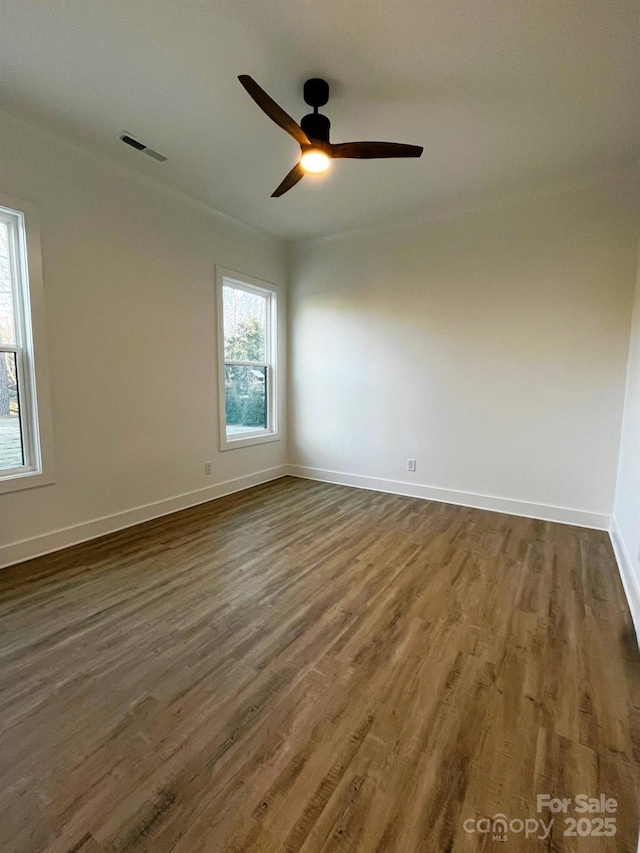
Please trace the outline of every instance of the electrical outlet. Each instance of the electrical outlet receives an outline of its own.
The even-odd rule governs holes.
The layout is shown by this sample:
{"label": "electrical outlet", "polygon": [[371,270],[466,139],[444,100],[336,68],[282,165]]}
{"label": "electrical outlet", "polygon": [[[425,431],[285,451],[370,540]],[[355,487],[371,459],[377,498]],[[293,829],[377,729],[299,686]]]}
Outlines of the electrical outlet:
{"label": "electrical outlet", "polygon": [[407,462],[407,470],[411,472],[415,472],[416,470],[416,460],[414,459],[408,459]]}
{"label": "electrical outlet", "polygon": [[204,471],[205,475],[210,475],[212,472],[212,463],[210,462],[205,462],[204,467]]}

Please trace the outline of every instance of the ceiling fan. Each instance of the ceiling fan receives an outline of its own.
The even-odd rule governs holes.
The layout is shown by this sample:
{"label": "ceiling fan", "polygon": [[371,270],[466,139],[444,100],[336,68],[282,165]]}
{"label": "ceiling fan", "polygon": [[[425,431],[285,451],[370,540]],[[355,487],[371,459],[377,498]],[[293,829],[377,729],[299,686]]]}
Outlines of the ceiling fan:
{"label": "ceiling fan", "polygon": [[292,188],[307,172],[322,173],[329,167],[331,159],[341,158],[364,159],[407,157],[420,157],[424,147],[390,142],[359,142],[333,143],[329,142],[330,120],[318,112],[318,108],[325,105],[329,98],[329,86],[325,80],[317,78],[308,79],[304,85],[304,101],[314,108],[313,112],[303,117],[299,125],[248,75],[240,75],[238,79],[259,107],[279,126],[292,136],[301,145],[301,159],[271,195],[277,198]]}

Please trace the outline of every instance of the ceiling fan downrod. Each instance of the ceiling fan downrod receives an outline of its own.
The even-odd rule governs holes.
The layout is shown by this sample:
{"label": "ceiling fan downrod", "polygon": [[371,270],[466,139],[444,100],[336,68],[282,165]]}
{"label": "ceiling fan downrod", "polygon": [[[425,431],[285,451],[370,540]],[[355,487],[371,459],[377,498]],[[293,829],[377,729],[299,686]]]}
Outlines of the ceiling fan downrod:
{"label": "ceiling fan downrod", "polygon": [[330,122],[328,118],[318,112],[318,108],[327,105],[329,98],[329,85],[325,80],[318,78],[311,78],[305,82],[303,92],[305,102],[314,108],[313,113],[306,114],[302,119],[300,125],[309,139],[326,143],[330,143]]}

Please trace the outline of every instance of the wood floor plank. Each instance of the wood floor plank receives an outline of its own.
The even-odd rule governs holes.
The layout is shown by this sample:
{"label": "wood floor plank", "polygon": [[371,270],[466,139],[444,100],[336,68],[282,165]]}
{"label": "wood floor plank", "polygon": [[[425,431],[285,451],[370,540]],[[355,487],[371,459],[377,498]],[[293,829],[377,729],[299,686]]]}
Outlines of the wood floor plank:
{"label": "wood floor plank", "polygon": [[[494,849],[635,852],[640,811],[640,658],[610,544],[605,533],[397,496],[286,478],[0,572],[0,827],[2,853],[210,853],[220,851],[330,853],[445,853]],[[537,813],[536,795],[559,797],[607,795],[618,800],[615,837],[567,837],[564,814]],[[506,842],[470,828],[501,814],[511,821],[555,817],[547,838],[527,838],[510,828]]]}

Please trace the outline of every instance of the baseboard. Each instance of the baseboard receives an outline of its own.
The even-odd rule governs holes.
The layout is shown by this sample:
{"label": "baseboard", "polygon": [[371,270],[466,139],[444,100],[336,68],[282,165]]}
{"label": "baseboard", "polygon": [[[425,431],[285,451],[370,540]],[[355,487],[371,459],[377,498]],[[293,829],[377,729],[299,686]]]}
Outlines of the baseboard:
{"label": "baseboard", "polygon": [[405,482],[332,471],[296,465],[288,465],[288,472],[292,476],[349,486],[370,490],[402,495],[513,515],[608,531],[610,519],[607,515],[569,508],[496,497]]}
{"label": "baseboard", "polygon": [[[0,568],[15,564],[185,509],[288,475],[296,477],[413,497],[549,521],[605,530],[609,530],[610,518],[605,515],[561,507],[526,502],[379,478],[375,478],[296,465],[281,465],[184,494],[50,532],[34,538],[22,540],[0,547]],[[640,617],[640,592],[619,534],[617,544],[612,528],[611,537],[636,626],[636,616]]]}
{"label": "baseboard", "polygon": [[614,516],[612,517],[609,532],[613,550],[615,555],[624,589],[640,647],[640,582],[633,568],[633,564]]}
{"label": "baseboard", "polygon": [[108,534],[231,494],[287,475],[288,471],[285,464],[226,481],[201,489],[106,516],[86,522],[53,531],[34,538],[22,540],[0,547],[0,568],[18,563]]}

